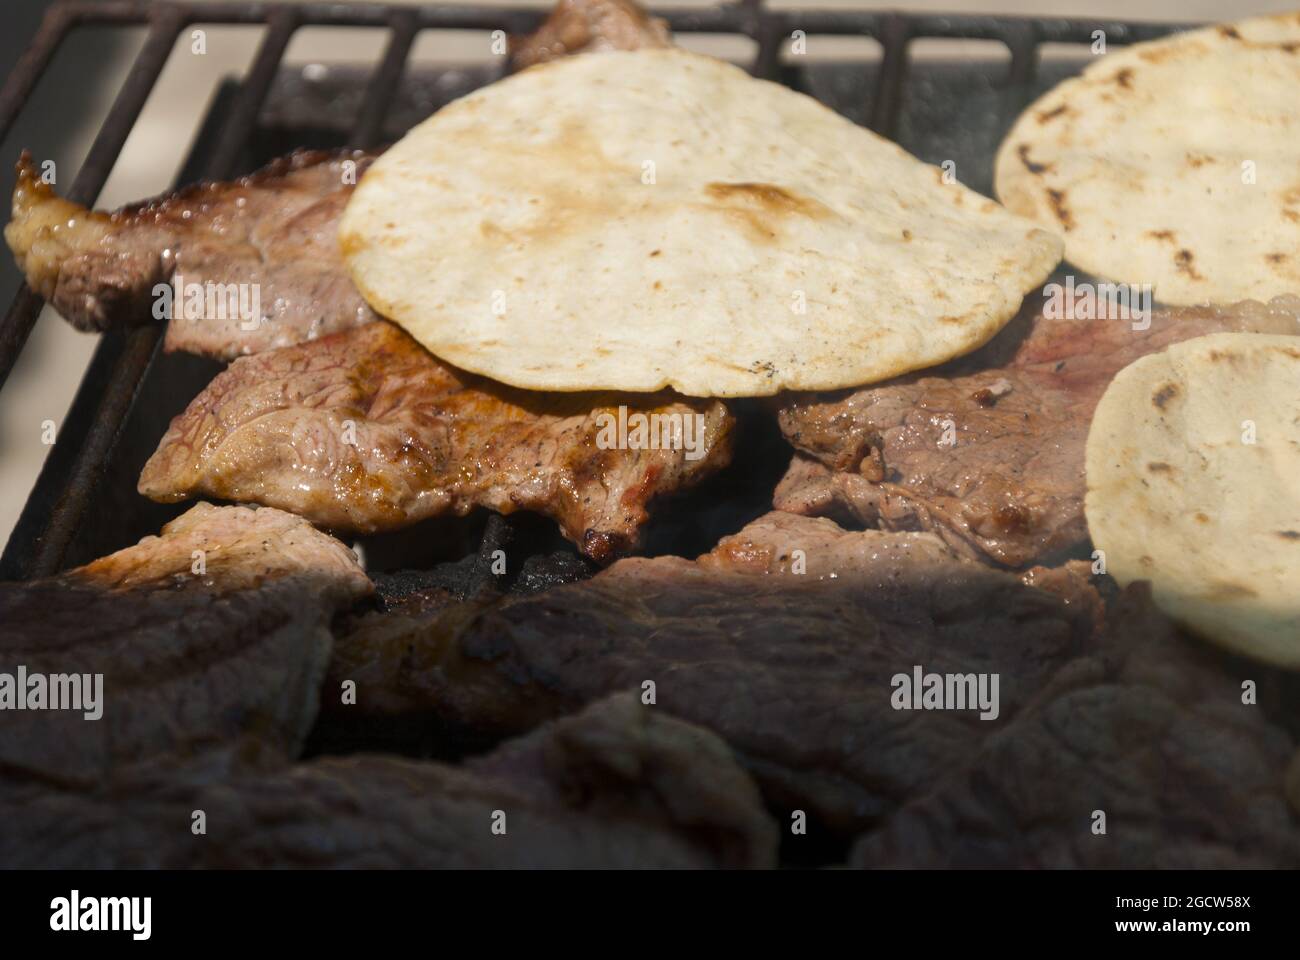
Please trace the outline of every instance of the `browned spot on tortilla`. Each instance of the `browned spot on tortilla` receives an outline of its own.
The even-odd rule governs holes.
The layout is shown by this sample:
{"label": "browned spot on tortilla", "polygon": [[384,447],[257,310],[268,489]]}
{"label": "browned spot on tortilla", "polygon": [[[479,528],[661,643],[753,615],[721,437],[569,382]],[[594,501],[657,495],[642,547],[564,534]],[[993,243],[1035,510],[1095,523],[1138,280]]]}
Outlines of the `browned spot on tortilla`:
{"label": "browned spot on tortilla", "polygon": [[653,289],[658,290],[662,289],[662,281],[656,280],[653,285]]}
{"label": "browned spot on tortilla", "polygon": [[910,241],[913,235],[909,229],[902,229],[902,237],[904,241]]}
{"label": "browned spot on tortilla", "polygon": [[1300,541],[1300,531],[1290,530],[1282,530],[1276,532],[1276,535],[1282,539]]}
{"label": "browned spot on tortilla", "polygon": [[797,215],[813,219],[824,219],[833,215],[831,210],[823,204],[813,199],[799,196],[781,187],[771,184],[746,182],[738,183],[715,183],[705,185],[705,193],[718,203],[710,208],[722,212],[745,227],[756,239],[767,241],[777,238],[777,226],[793,215]]}
{"label": "browned spot on tortilla", "polygon": [[661,254],[661,250],[657,249],[652,251],[649,255],[651,257],[657,257]]}
{"label": "browned spot on tortilla", "polygon": [[1186,248],[1178,250],[1174,256],[1174,262],[1177,270],[1185,274],[1190,278],[1194,280],[1203,280],[1204,278],[1193,266],[1194,254]]}
{"label": "browned spot on tortilla", "polygon": [[1062,190],[1050,189],[1046,192],[1055,215],[1066,231],[1071,230],[1074,225],[1071,213],[1065,202],[1066,193]]}
{"label": "browned spot on tortilla", "polygon": [[1238,31],[1233,27],[1229,25],[1223,25],[1218,28],[1219,34],[1227,38],[1240,40],[1241,37]]}
{"label": "browned spot on tortilla", "polygon": [[1268,263],[1275,266],[1283,264],[1287,259],[1288,255],[1284,252],[1273,252],[1265,254],[1265,258]]}
{"label": "browned spot on tortilla", "polygon": [[1062,104],[1049,111],[1043,111],[1037,114],[1037,120],[1040,125],[1045,124],[1067,112],[1069,108],[1067,104]]}
{"label": "browned spot on tortilla", "polygon": [[1194,514],[1196,521],[1202,524],[1206,524],[1210,522],[1210,518],[1202,512],[1198,512]]}
{"label": "browned spot on tortilla", "polygon": [[1171,242],[1175,242],[1175,233],[1171,230],[1158,230],[1156,231],[1146,231],[1146,235],[1154,239],[1162,241]]}
{"label": "browned spot on tortilla", "polygon": [[1281,212],[1284,217],[1293,222],[1300,222],[1300,212],[1287,209],[1283,209]]}
{"label": "browned spot on tortilla", "polygon": [[1152,48],[1144,49],[1138,51],[1138,56],[1146,62],[1150,63],[1157,64],[1171,57],[1178,55],[1179,51],[1166,45],[1163,45]]}
{"label": "browned spot on tortilla", "polygon": [[1155,473],[1169,473],[1174,472],[1174,468],[1168,463],[1156,461],[1147,464],[1148,471]]}
{"label": "browned spot on tortilla", "polygon": [[1114,82],[1124,89],[1131,89],[1131,84],[1133,75],[1133,71],[1128,68],[1123,68],[1116,73],[1112,78]]}
{"label": "browned spot on tortilla", "polygon": [[1141,555],[1138,560],[1139,565],[1145,568],[1150,568],[1154,566],[1154,560],[1148,555]]}
{"label": "browned spot on tortilla", "polygon": [[958,316],[946,315],[939,318],[939,322],[951,325],[964,323],[963,318]]}
{"label": "browned spot on tortilla", "polygon": [[1214,157],[1203,154],[1195,154],[1190,152],[1185,155],[1187,162],[1192,168],[1199,168],[1213,161]]}
{"label": "browned spot on tortilla", "polygon": [[1172,383],[1167,383],[1158,389],[1152,396],[1152,404],[1159,409],[1164,410],[1168,402],[1176,396],[1179,392],[1178,387]]}
{"label": "browned spot on tortilla", "polygon": [[1212,582],[1203,596],[1207,599],[1216,600],[1223,600],[1237,598],[1254,597],[1258,595],[1254,589],[1242,584],[1222,580]]}
{"label": "browned spot on tortilla", "polygon": [[1300,50],[1300,43],[1292,42],[1287,42],[1279,45],[1280,49],[1289,54],[1293,54]]}
{"label": "browned spot on tortilla", "polygon": [[1052,165],[1038,163],[1032,160],[1029,155],[1030,148],[1028,144],[1020,144],[1017,149],[1017,153],[1022,163],[1029,172],[1036,175],[1050,170]]}

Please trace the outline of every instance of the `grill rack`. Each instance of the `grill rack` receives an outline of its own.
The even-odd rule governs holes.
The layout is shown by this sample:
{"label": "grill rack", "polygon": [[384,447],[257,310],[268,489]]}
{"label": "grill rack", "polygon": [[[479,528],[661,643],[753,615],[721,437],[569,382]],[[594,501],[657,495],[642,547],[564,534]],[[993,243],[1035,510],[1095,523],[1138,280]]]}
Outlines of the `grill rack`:
{"label": "grill rack", "polygon": [[[75,203],[94,204],[183,29],[197,24],[266,26],[253,61],[231,97],[218,129],[201,130],[181,179],[225,179],[242,172],[237,167],[294,34],[301,27],[366,27],[387,29],[387,47],[368,80],[348,139],[352,146],[372,147],[381,141],[385,116],[402,79],[415,37],[426,30],[503,30],[515,36],[536,29],[547,10],[436,5],[415,7],[365,3],[162,2],[146,0],[62,0],[50,8],[31,43],[0,91],[0,141],[4,140],[63,41],[79,27],[147,27],[147,36],[67,195]],[[881,58],[864,112],[869,127],[885,137],[894,135],[907,82],[909,43],[919,39],[995,40],[1010,50],[1009,83],[1027,88],[1038,72],[1040,47],[1045,43],[1088,44],[1099,29],[1109,44],[1122,45],[1154,39],[1196,24],[1155,24],[1093,19],[903,13],[898,11],[773,10],[758,0],[741,1],[706,9],[652,10],[678,34],[731,34],[751,38],[757,49],[750,71],[763,79],[781,80],[783,43],[797,29],[808,35],[868,36],[880,43]],[[0,580],[34,578],[59,572],[81,525],[161,345],[162,326],[151,325],[102,336],[66,419],[0,560]],[[23,283],[0,325],[0,388],[4,384],[36,322],[43,301]],[[506,72],[502,59],[493,74]]]}

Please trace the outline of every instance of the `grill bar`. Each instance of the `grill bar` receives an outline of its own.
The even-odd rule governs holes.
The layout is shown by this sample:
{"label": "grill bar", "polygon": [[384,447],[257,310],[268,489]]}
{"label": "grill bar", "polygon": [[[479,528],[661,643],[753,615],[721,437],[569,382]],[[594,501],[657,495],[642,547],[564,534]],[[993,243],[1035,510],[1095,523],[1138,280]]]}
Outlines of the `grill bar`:
{"label": "grill bar", "polygon": [[[26,576],[39,577],[56,573],[62,566],[63,557],[84,515],[90,493],[101,478],[102,469],[123,428],[138,389],[157,352],[162,333],[161,326],[149,325],[127,333],[125,345],[112,363],[104,396],[96,409],[85,437],[76,438],[79,452],[71,462],[62,484],[65,494],[54,504]],[[279,7],[272,12],[268,29],[239,92],[217,146],[205,168],[210,178],[227,178],[235,174],[238,157],[248,139],[289,42],[300,23],[293,7]],[[60,437],[59,443],[74,439]]]}
{"label": "grill bar", "polygon": [[906,67],[907,47],[911,37],[910,25],[901,15],[891,15],[884,21],[877,37],[883,48],[881,71],[871,115],[870,127],[877,133],[886,137],[891,136],[896,126],[900,108]]}
{"label": "grill bar", "polygon": [[[169,55],[185,19],[178,8],[162,7],[138,56],[68,193],[69,199],[82,204],[92,204],[103,186]],[[41,308],[41,299],[33,294],[24,284],[0,327],[0,388],[4,384],[33,328]]]}
{"label": "grill bar", "polygon": [[392,95],[399,83],[412,45],[418,32],[418,18],[415,10],[404,9],[392,18],[392,34],[382,60],[367,88],[350,140],[355,147],[370,148],[380,143],[382,129]]}
{"label": "grill bar", "polygon": [[74,19],[64,7],[55,7],[46,15],[31,43],[21,57],[0,91],[0,141],[7,136],[16,118],[50,63],[55,52],[72,26]]}
{"label": "grill bar", "polygon": [[[364,3],[154,2],[147,0],[67,0],[50,8],[32,43],[0,91],[0,137],[6,135],[66,36],[79,25],[150,25],[148,37],[68,194],[78,202],[91,204],[101,190],[182,29],[191,23],[267,25],[268,29],[230,111],[226,127],[206,145],[208,161],[195,168],[219,179],[234,173],[294,31],[304,25],[387,28],[388,47],[369,80],[352,131],[352,144],[369,147],[381,140],[386,112],[402,79],[414,39],[421,31],[435,29],[530,31],[543,19],[545,10],[438,5],[411,7]],[[1100,30],[1108,43],[1117,45],[1152,39],[1193,24],[1135,24],[1102,20],[924,14],[878,11],[770,11],[758,0],[741,1],[704,10],[654,11],[677,33],[726,33],[747,35],[758,44],[752,73],[771,80],[781,76],[781,48],[791,33],[870,36],[882,44],[883,60],[867,115],[873,129],[887,136],[896,131],[907,83],[909,43],[918,38],[986,39],[1003,42],[1011,52],[1010,82],[1024,85],[1033,79],[1041,43],[1092,43]],[[57,572],[124,428],[143,379],[158,352],[161,329],[151,326],[103,337],[80,388],[72,410],[0,561],[0,578],[24,578]],[[25,344],[41,308],[41,299],[23,285],[0,326],[0,387]]]}

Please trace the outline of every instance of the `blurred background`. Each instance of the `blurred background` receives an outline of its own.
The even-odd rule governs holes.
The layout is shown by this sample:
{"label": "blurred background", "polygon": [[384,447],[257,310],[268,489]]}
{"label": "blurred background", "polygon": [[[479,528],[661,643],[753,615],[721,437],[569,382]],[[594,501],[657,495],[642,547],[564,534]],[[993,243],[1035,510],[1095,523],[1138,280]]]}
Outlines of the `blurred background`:
{"label": "blurred background", "polygon": [[[254,55],[263,27],[205,26],[205,53],[193,53],[190,30],[184,30],[99,199],[99,206],[112,207],[167,190],[173,184],[205,112],[223,79],[241,76]],[[143,39],[144,28],[80,30],[66,40],[9,137],[0,146],[0,190],[7,198],[14,184],[9,162],[26,146],[41,160],[54,159],[61,191],[71,183]],[[42,442],[43,423],[61,424],[96,343],[94,337],[75,332],[47,309],[42,315],[23,354],[0,395],[0,543],[6,541],[51,447]],[[1069,16],[1176,22],[1216,21],[1296,8],[1300,0],[1240,0],[1229,5],[1217,0],[918,0],[908,3],[861,0],[770,0],[769,6],[783,8],[900,9],[911,11]],[[308,77],[324,77],[333,69],[376,62],[385,46],[385,30],[307,27],[297,31],[284,59]],[[440,65],[481,64],[492,58],[485,32],[426,32],[416,40],[407,71]],[[8,76],[51,0],[1,0],[0,5],[0,74]],[[912,57],[1006,57],[1005,49],[994,43],[922,40],[911,47]],[[879,50],[868,38],[818,38],[808,49],[809,58],[873,58]],[[747,38],[695,35],[683,39],[684,47],[743,61],[753,50]],[[0,309],[7,309],[20,280],[7,251],[0,251]],[[712,6],[698,0],[677,0],[660,8]],[[549,3],[523,1],[513,6],[549,7]]]}

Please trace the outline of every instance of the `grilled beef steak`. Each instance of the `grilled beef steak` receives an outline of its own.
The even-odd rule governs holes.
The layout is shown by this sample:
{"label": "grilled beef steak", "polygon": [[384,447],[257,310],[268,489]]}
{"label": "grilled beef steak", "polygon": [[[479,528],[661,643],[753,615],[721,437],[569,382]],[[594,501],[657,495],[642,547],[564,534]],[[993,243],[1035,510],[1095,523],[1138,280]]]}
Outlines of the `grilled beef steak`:
{"label": "grilled beef steak", "polygon": [[164,347],[225,359],[306,341],[376,319],[345,271],[336,238],[337,222],[355,183],[373,157],[363,152],[299,151],[248,176],[229,182],[203,183],[110,213],[90,210],[56,196],[26,153],[19,162],[12,217],[4,235],[29,285],[77,328],[94,331],[153,322],[156,284],[173,285],[173,307]]}
{"label": "grilled beef steak", "polygon": [[[175,421],[141,474],[139,491],[157,500],[173,501],[198,494],[279,506],[333,529],[366,532],[391,530],[437,514],[463,514],[480,505],[506,514],[521,509],[548,514],[586,555],[603,562],[634,547],[652,498],[690,485],[729,462],[733,419],[721,401],[677,399],[669,395],[539,394],[509,388],[442,364],[396,326],[381,321],[313,343],[240,359],[217,377]],[[643,414],[670,428],[668,449],[639,449],[633,429]],[[629,427],[623,450],[616,446],[620,404]],[[665,433],[648,428],[644,438],[659,445]]]}
{"label": "grilled beef steak", "polygon": [[[425,618],[406,616],[391,633],[368,627],[338,639],[331,682],[355,678],[358,702],[379,709],[423,710],[465,727],[513,733],[614,691],[655,683],[656,708],[715,731],[733,746],[775,804],[802,808],[842,832],[861,829],[926,789],[1041,693],[1058,666],[1083,651],[1092,632],[1092,604],[1029,587],[1011,575],[959,558],[930,533],[845,532],[829,521],[773,512],[694,562],[672,557],[622,560],[592,579],[487,607],[454,605]],[[999,717],[981,721],[978,709],[913,713],[891,707],[891,679],[920,665],[927,673],[1000,673]]]}
{"label": "grilled beef steak", "polygon": [[[1025,712],[936,789],[905,807],[884,828],[861,839],[852,859],[858,866],[959,867],[1117,867],[1232,868],[1300,865],[1300,809],[1289,812],[1284,790],[1285,765],[1296,744],[1288,733],[1265,718],[1266,684],[1260,683],[1260,705],[1242,703],[1242,680],[1261,680],[1261,668],[1214,653],[1182,637],[1153,606],[1144,590],[1133,589],[1123,598],[1114,615],[1115,633],[1108,657],[1072,664],[1077,684]],[[1095,810],[1105,813],[1105,834],[1094,834]]]}
{"label": "grilled beef steak", "polygon": [[[776,830],[761,805],[757,789],[718,737],[645,707],[630,693],[611,698],[458,767],[378,756],[321,759],[265,774],[234,776],[207,756],[176,769],[155,765],[126,780],[83,794],[30,784],[0,783],[0,814],[9,829],[0,831],[0,862],[10,867],[584,867],[759,867],[775,865]],[[195,809],[206,814],[207,835],[194,837],[188,829]]]}
{"label": "grilled beef steak", "polygon": [[[97,784],[116,775],[120,767],[153,757],[180,758],[217,747],[250,764],[281,761],[296,754],[316,714],[320,683],[331,650],[331,616],[373,589],[350,550],[298,518],[275,510],[199,505],[139,544],[48,580],[0,584],[0,675],[0,695],[21,698],[24,710],[11,701],[2,715],[6,735],[0,738],[0,770],[62,784]],[[77,709],[35,709],[34,696],[54,697],[77,679],[83,701],[90,696],[96,675],[103,675],[98,720]]]}
{"label": "grilled beef steak", "polygon": [[1184,339],[1220,331],[1300,333],[1300,298],[1280,298],[1267,305],[1250,302],[1224,308],[1154,309],[1148,330],[1135,330],[1131,320],[1054,320],[1032,315],[1027,338],[1016,323],[980,351],[937,370],[834,396],[791,397],[780,412],[781,431],[799,452],[775,495],[776,508],[806,515],[824,515],[890,530],[931,530],[964,554],[1016,568],[1078,549],[1088,538],[1083,512],[1084,448],[1093,410],[1115,373],[1136,359]]}
{"label": "grilled beef steak", "polygon": [[510,50],[512,65],[516,70],[576,53],[661,48],[673,46],[671,36],[664,21],[647,15],[645,11],[629,0],[560,0],[538,30],[522,39],[512,39]]}

